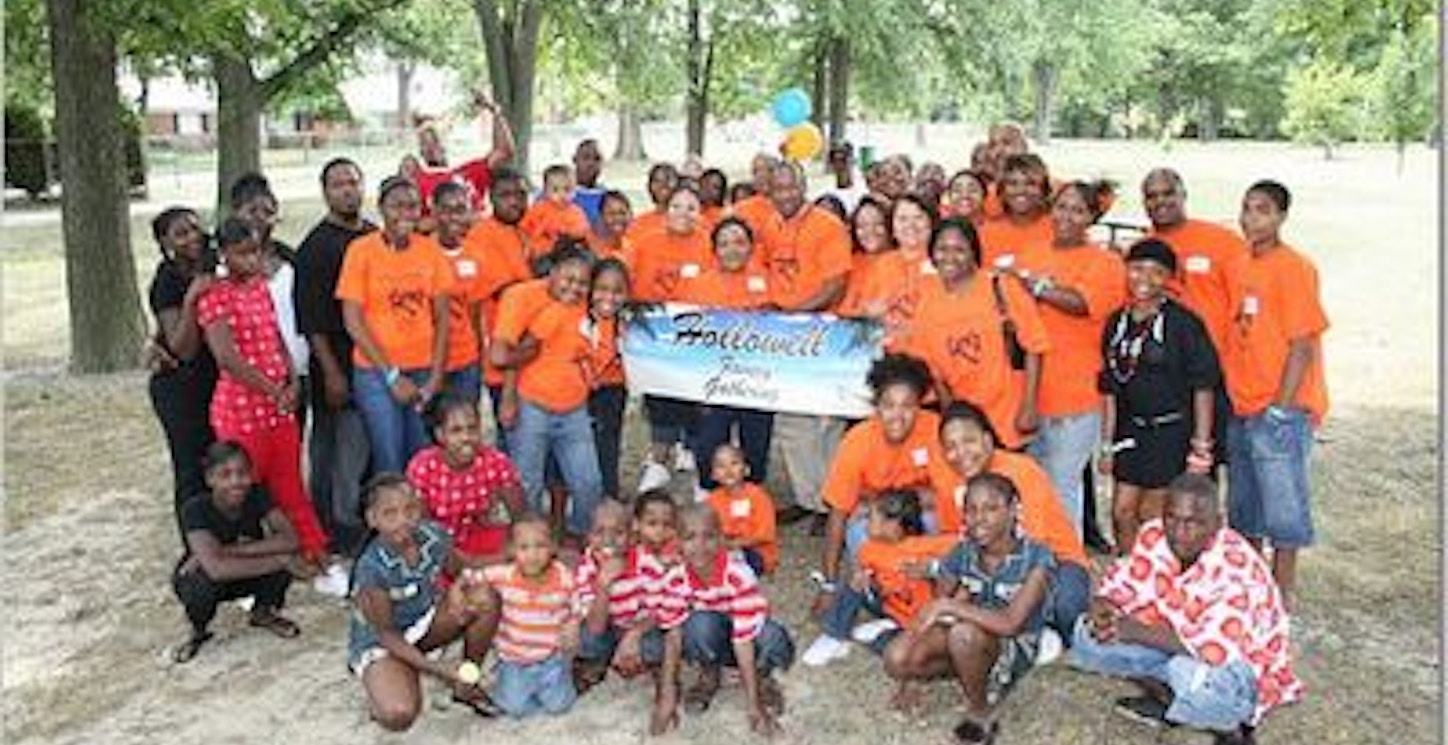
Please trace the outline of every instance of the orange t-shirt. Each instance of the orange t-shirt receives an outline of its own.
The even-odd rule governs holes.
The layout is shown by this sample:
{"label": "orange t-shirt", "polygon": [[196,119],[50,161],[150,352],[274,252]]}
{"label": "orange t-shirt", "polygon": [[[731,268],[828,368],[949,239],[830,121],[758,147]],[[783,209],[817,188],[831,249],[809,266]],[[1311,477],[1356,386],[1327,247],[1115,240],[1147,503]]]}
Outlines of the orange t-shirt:
{"label": "orange t-shirt", "polygon": [[586,404],[592,387],[585,371],[591,345],[584,333],[587,309],[582,305],[568,305],[555,301],[547,292],[547,280],[538,280],[505,291],[494,339],[516,345],[526,333],[539,340],[539,351],[536,357],[518,369],[517,388],[519,397],[554,413],[565,413]]}
{"label": "orange t-shirt", "polygon": [[[348,247],[335,293],[336,299],[358,303],[361,308],[363,319],[374,340],[392,365],[405,370],[421,369],[431,366],[435,333],[433,299],[452,294],[455,284],[453,268],[434,239],[418,234],[409,235],[407,249],[393,250],[386,243],[380,230],[351,241]],[[354,351],[354,362],[358,367],[371,368],[372,364],[358,344]]]}
{"label": "orange t-shirt", "polygon": [[780,217],[771,199],[765,195],[755,194],[730,206],[729,213],[743,220],[750,228],[757,241],[767,225]]}
{"label": "orange t-shirt", "polygon": [[1026,224],[1018,224],[1005,216],[988,219],[980,226],[978,232],[982,250],[982,268],[993,268],[1005,257],[1011,257],[1017,262],[1026,260],[1028,251],[1035,247],[1050,243],[1054,237],[1054,229],[1049,213],[1044,213]]}
{"label": "orange t-shirt", "polygon": [[851,274],[845,297],[836,311],[842,316],[862,316],[873,304],[884,302],[886,310],[882,321],[887,333],[884,343],[885,349],[891,352],[906,348],[921,298],[927,285],[938,283],[936,269],[928,258],[913,258],[897,250],[870,256],[855,254],[856,262]]}
{"label": "orange t-shirt", "polygon": [[[505,224],[491,216],[475,224],[463,242],[482,258],[476,290],[479,296],[485,336],[484,345],[491,340],[497,320],[499,301],[502,291],[513,284],[532,279],[528,238],[519,226]],[[502,385],[503,373],[490,364],[484,354],[483,372],[485,383],[490,386]]]}
{"label": "orange t-shirt", "polygon": [[778,548],[774,504],[769,494],[759,485],[744,481],[736,494],[723,487],[716,488],[708,495],[708,502],[719,517],[723,536],[730,539],[742,539],[745,545],[759,552],[765,572],[772,572],[778,563]]}
{"label": "orange t-shirt", "polygon": [[985,196],[982,203],[982,213],[988,220],[1001,217],[1005,214],[1003,202],[995,185],[987,186]]}
{"label": "orange t-shirt", "polygon": [[828,280],[846,277],[851,267],[851,242],[848,231],[843,222],[826,210],[807,204],[789,219],[778,219],[768,223],[759,240],[769,267],[776,303],[785,310],[795,309],[818,292]]}
{"label": "orange t-shirt", "polygon": [[586,374],[592,388],[596,389],[607,386],[622,386],[626,381],[619,345],[619,320],[615,318],[602,322],[590,319],[586,327],[589,347],[585,363]]}
{"label": "orange t-shirt", "polygon": [[908,563],[923,562],[944,557],[961,541],[955,533],[909,536],[894,544],[872,539],[862,543],[857,560],[859,566],[870,572],[885,612],[904,628],[933,597],[932,583],[927,579],[912,579],[903,572]]}
{"label": "orange t-shirt", "polygon": [[1330,326],[1321,304],[1317,270],[1309,259],[1285,243],[1264,253],[1249,256],[1232,286],[1231,305],[1234,310],[1234,320],[1226,335],[1222,363],[1228,393],[1236,413],[1241,416],[1256,416],[1272,404],[1277,396],[1292,340],[1307,338],[1314,344],[1315,352],[1295,395],[1294,405],[1306,410],[1315,425],[1320,424],[1329,407],[1320,337]]}
{"label": "orange t-shirt", "polygon": [[701,208],[700,217],[700,224],[711,234],[720,221],[727,215],[726,209],[721,206],[706,206]]}
{"label": "orange t-shirt", "polygon": [[480,351],[480,341],[473,325],[471,309],[475,303],[480,303],[483,299],[479,294],[482,260],[474,247],[465,242],[455,249],[442,249],[454,269],[455,289],[450,296],[449,309],[448,349],[445,367],[448,371],[456,371],[479,361]]}
{"label": "orange t-shirt", "polygon": [[558,238],[566,235],[584,241],[591,233],[586,213],[574,203],[570,202],[561,205],[549,199],[542,199],[529,206],[520,224],[520,228],[528,235],[530,244],[534,249],[534,257],[547,254],[552,251]]}
{"label": "orange t-shirt", "polygon": [[[1020,496],[1019,522],[1021,528],[1028,537],[1046,546],[1059,561],[1069,561],[1089,569],[1090,565],[1083,543],[1066,512],[1053,484],[1044,469],[1030,456],[996,449],[986,467],[987,471],[1008,478],[1015,485]],[[931,468],[931,481],[935,496],[935,506],[939,530],[942,534],[959,535],[965,532],[964,511],[965,484],[960,474],[942,459]]]}
{"label": "orange t-shirt", "polygon": [[1206,221],[1188,219],[1181,224],[1150,232],[1147,236],[1163,240],[1172,248],[1177,260],[1178,271],[1169,284],[1169,289],[1176,293],[1183,305],[1197,314],[1204,324],[1217,350],[1223,349],[1225,335],[1232,323],[1233,311],[1230,299],[1230,283],[1232,277],[1250,257],[1250,249],[1240,236],[1228,228]]}
{"label": "orange t-shirt", "polygon": [[929,468],[932,461],[938,458],[936,441],[939,416],[932,412],[922,409],[917,415],[912,428],[903,442],[896,444],[887,442],[879,416],[872,416],[848,429],[838,448],[823,489],[823,501],[831,507],[848,515],[853,513],[863,499],[870,499],[882,492],[892,489],[926,489],[930,483]]}
{"label": "orange t-shirt", "polygon": [[632,299],[643,302],[664,302],[679,299],[678,293],[680,282],[685,279],[696,277],[714,263],[709,236],[700,228],[690,233],[681,235],[663,229],[639,234],[632,239],[626,238],[625,261],[630,269],[632,284]]}
{"label": "orange t-shirt", "polygon": [[1031,250],[1018,265],[1029,270],[1032,276],[1047,276],[1058,286],[1074,290],[1082,296],[1087,307],[1087,316],[1073,316],[1043,301],[1037,301],[1037,307],[1050,344],[1050,351],[1044,358],[1037,403],[1040,415],[1056,417],[1073,416],[1098,411],[1102,400],[1096,384],[1103,364],[1101,349],[1102,330],[1107,317],[1126,301],[1125,265],[1117,254],[1103,246],[1094,244],[1058,250],[1048,244]]}
{"label": "orange t-shirt", "polygon": [[751,310],[760,308],[772,302],[768,273],[747,268],[741,271],[729,272],[713,266],[694,276],[681,279],[676,294],[680,301],[704,306],[740,310]]}
{"label": "orange t-shirt", "polygon": [[[927,286],[918,308],[908,351],[927,362],[936,381],[947,389],[953,398],[969,401],[982,409],[990,420],[1000,444],[1007,448],[1019,448],[1025,438],[1013,425],[1024,395],[1025,372],[1012,369],[992,288],[990,275],[980,270],[962,295],[952,295],[938,282]],[[1051,349],[1033,299],[1013,279],[1002,277],[1000,281],[1008,314],[1015,324],[1017,338],[1024,351],[1044,354]]]}
{"label": "orange t-shirt", "polygon": [[634,218],[624,233],[623,240],[627,243],[635,243],[642,237],[657,232],[665,232],[667,223],[666,210],[656,209],[644,213]]}
{"label": "orange t-shirt", "polygon": [[606,240],[594,232],[590,232],[587,239],[588,246],[598,259],[616,258],[622,260],[626,251],[626,240],[623,236],[619,236],[612,240]]}

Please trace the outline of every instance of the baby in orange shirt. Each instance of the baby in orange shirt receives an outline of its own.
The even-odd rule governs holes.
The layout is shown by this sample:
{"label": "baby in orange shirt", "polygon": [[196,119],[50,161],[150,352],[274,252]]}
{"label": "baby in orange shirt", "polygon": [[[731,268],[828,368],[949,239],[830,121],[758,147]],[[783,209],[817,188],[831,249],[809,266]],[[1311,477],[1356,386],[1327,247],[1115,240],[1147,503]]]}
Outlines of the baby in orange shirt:
{"label": "baby in orange shirt", "polygon": [[519,226],[527,236],[531,246],[540,247],[544,253],[551,251],[559,238],[566,236],[582,241],[586,240],[591,232],[586,213],[573,202],[574,178],[570,167],[561,164],[549,166],[543,173],[543,193],[541,198],[528,208]]}
{"label": "baby in orange shirt", "polygon": [[774,504],[769,494],[758,484],[746,480],[749,470],[742,449],[730,442],[717,447],[712,458],[712,478],[719,485],[708,496],[707,501],[719,516],[723,536],[728,547],[741,552],[749,566],[758,575],[762,576],[773,571],[778,561],[778,548]]}

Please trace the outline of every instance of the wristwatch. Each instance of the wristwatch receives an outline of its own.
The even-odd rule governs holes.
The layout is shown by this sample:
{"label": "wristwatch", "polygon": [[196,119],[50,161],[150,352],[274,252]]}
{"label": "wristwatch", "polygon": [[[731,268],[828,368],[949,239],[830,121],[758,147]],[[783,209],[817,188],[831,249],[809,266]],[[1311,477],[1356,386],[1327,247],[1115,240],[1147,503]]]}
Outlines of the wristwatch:
{"label": "wristwatch", "polygon": [[1031,286],[1031,293],[1033,297],[1038,298],[1054,287],[1054,282],[1048,277],[1042,276],[1034,280]]}

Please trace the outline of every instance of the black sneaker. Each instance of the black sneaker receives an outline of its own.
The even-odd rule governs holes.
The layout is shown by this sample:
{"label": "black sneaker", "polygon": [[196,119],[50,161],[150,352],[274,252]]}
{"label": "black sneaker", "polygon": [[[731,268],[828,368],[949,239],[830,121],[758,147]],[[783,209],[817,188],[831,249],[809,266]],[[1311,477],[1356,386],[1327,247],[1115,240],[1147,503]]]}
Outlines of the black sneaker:
{"label": "black sneaker", "polygon": [[1168,706],[1152,696],[1140,695],[1116,699],[1114,710],[1123,717],[1138,723],[1154,727],[1170,726],[1165,717]]}
{"label": "black sneaker", "polygon": [[1246,725],[1241,725],[1237,730],[1230,732],[1222,732],[1214,733],[1214,745],[1255,745],[1254,727]]}

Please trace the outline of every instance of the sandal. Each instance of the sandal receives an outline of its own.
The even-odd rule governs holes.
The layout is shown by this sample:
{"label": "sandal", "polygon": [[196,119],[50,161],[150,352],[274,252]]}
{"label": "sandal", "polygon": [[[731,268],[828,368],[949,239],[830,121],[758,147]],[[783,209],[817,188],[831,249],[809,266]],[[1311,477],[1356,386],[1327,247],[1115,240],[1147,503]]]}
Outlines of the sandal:
{"label": "sandal", "polygon": [[300,635],[301,631],[297,624],[269,609],[259,609],[251,614],[249,621],[250,626],[264,629],[281,638],[294,638]]}
{"label": "sandal", "polygon": [[215,637],[209,630],[198,634],[194,634],[184,643],[172,650],[171,656],[174,663],[183,664],[189,662],[195,657],[203,645]]}
{"label": "sandal", "polygon": [[961,745],[989,745],[993,743],[999,729],[998,723],[994,722],[987,724],[980,723],[966,716],[953,730],[955,741]]}
{"label": "sandal", "polygon": [[500,706],[493,701],[486,691],[479,688],[473,688],[474,692],[464,696],[455,690],[452,696],[452,701],[470,709],[480,717],[490,719],[499,717],[504,713]]}

